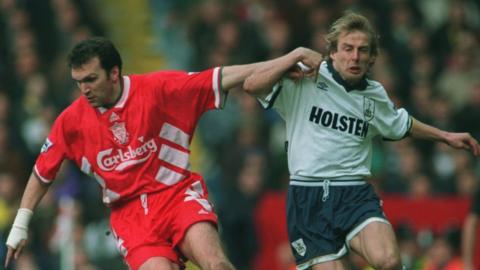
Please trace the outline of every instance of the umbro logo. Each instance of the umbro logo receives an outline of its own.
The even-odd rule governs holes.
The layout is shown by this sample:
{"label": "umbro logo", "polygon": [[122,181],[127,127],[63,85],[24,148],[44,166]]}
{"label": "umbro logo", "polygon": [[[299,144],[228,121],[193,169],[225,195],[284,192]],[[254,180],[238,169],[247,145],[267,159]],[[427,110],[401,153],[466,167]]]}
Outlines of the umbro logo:
{"label": "umbro logo", "polygon": [[321,81],[317,83],[316,87],[321,90],[326,91],[328,91],[328,86],[325,82]]}
{"label": "umbro logo", "polygon": [[112,122],[116,121],[120,119],[118,115],[114,112],[113,111],[109,118],[109,121]]}

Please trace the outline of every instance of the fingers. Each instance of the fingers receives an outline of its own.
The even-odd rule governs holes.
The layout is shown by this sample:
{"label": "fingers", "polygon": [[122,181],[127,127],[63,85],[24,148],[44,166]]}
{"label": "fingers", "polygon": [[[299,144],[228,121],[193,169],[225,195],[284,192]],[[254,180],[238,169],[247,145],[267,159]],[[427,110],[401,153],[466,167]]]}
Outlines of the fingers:
{"label": "fingers", "polygon": [[318,74],[320,73],[320,69],[321,65],[319,64],[315,69],[316,72],[315,73],[314,81],[316,82],[318,78]]}
{"label": "fingers", "polygon": [[314,78],[316,82],[318,75],[320,65],[318,65],[314,67],[313,68],[301,62],[298,62],[297,64],[290,68],[287,72],[287,76],[291,79],[295,80],[296,81],[301,79],[305,77]]}
{"label": "fingers", "polygon": [[9,264],[13,254],[15,250],[10,247],[8,247],[8,249],[5,262],[5,268],[7,268]]}
{"label": "fingers", "polygon": [[469,148],[475,156],[478,156],[480,152],[480,147],[478,143],[474,138],[470,137],[468,141],[469,147]]}
{"label": "fingers", "polygon": [[26,244],[26,240],[21,240],[16,250],[15,251],[14,255],[14,259],[17,260],[21,253],[23,249]]}
{"label": "fingers", "polygon": [[14,255],[14,259],[17,260],[19,258],[21,251],[21,247],[20,247],[15,251]]}
{"label": "fingers", "polygon": [[288,78],[289,78],[295,81],[302,79],[304,77],[304,73],[302,71],[298,70],[291,70],[287,72],[287,74]]}
{"label": "fingers", "polygon": [[7,245],[8,250],[7,253],[4,267],[7,268],[10,263],[10,262],[12,259],[12,258],[16,260],[18,259],[23,249],[26,244],[26,240],[22,240],[19,244],[17,248],[15,249]]}
{"label": "fingers", "polygon": [[480,153],[480,147],[477,140],[472,137],[469,133],[459,133],[457,139],[459,146],[459,148],[462,148],[466,150],[471,151],[474,156],[478,156]]}

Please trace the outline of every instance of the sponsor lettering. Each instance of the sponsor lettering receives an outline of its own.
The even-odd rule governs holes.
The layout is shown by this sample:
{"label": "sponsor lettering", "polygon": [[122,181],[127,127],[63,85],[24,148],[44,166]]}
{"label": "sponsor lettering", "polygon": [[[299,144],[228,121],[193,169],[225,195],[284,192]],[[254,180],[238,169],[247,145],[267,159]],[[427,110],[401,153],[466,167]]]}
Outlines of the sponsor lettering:
{"label": "sponsor lettering", "polygon": [[367,136],[369,124],[367,121],[353,117],[342,115],[338,113],[329,111],[315,106],[313,106],[310,113],[309,120],[314,123],[336,130],[347,133],[364,138]]}
{"label": "sponsor lettering", "polygon": [[144,162],[152,155],[150,154],[157,152],[158,148],[154,140],[155,139],[150,139],[134,150],[130,145],[126,150],[118,149],[115,150],[112,148],[105,150],[99,152],[97,156],[97,163],[100,169],[104,171],[110,171],[115,170],[120,171],[132,165]]}

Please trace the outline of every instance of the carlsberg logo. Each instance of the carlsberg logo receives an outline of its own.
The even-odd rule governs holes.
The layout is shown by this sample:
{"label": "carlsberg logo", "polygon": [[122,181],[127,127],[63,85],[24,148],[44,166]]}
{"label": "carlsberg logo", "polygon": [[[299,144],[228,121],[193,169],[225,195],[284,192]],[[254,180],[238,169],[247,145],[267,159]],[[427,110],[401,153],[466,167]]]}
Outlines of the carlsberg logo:
{"label": "carlsberg logo", "polygon": [[118,148],[115,152],[112,148],[99,152],[97,156],[97,163],[100,168],[105,171],[110,171],[114,170],[121,171],[127,167],[132,165],[141,163],[147,160],[151,155],[151,154],[156,152],[158,148],[153,138],[149,140],[142,145],[135,149],[130,146],[129,145],[126,151],[119,149]]}

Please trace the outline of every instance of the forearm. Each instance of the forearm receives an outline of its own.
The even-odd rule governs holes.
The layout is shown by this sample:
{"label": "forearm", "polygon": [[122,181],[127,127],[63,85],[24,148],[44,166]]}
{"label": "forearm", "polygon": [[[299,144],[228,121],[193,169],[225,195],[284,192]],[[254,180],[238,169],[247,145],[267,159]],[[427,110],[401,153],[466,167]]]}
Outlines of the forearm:
{"label": "forearm", "polygon": [[30,176],[23,194],[20,205],[20,208],[26,208],[32,210],[34,210],[47,191],[49,187],[49,186],[40,182],[36,175],[32,172]]}
{"label": "forearm", "polygon": [[227,92],[233,88],[242,87],[244,82],[246,78],[252,74],[263,62],[241,65],[226,66],[222,68],[221,81],[221,86],[223,91]]}
{"label": "forearm", "polygon": [[[225,66],[222,70],[222,88],[225,92],[237,87],[240,87],[252,94],[257,94],[258,90],[272,87],[275,82],[279,80],[284,73],[297,62],[292,61],[294,58],[289,54],[278,58],[267,61],[243,65]],[[256,84],[261,84],[255,89],[245,88],[245,85],[250,86],[246,81],[253,82],[254,79]],[[261,79],[261,81],[255,81],[259,79]],[[251,85],[256,86],[258,85]]]}
{"label": "forearm", "polygon": [[43,185],[33,172],[30,176],[22,198],[19,210],[18,210],[14,221],[6,242],[8,249],[4,267],[8,267],[9,262],[13,258],[17,259],[25,244],[28,237],[28,229],[29,223],[33,214],[33,211],[45,194],[48,189],[48,185]]}
{"label": "forearm", "polygon": [[303,57],[301,51],[297,49],[281,57],[271,60],[259,63],[255,67],[254,71],[246,79],[243,85],[244,90],[250,94],[256,96],[264,95],[268,94],[271,90],[274,84],[281,79],[284,74],[298,62],[302,60]]}
{"label": "forearm", "polygon": [[446,142],[446,138],[447,132],[444,131],[432,126],[426,124],[412,117],[412,126],[410,130],[410,133],[412,137],[422,139],[429,139],[427,140]]}
{"label": "forearm", "polygon": [[462,244],[462,254],[463,260],[466,265],[468,264],[472,264],[473,263],[474,253],[474,246],[476,239],[477,216],[473,214],[469,214],[466,219],[463,227]]}
{"label": "forearm", "polygon": [[224,91],[228,91],[233,88],[239,87],[250,94],[256,96],[265,95],[269,93],[274,84],[282,78],[282,76],[299,62],[303,63],[305,68],[302,68],[301,75],[312,76],[316,76],[318,73],[318,68],[323,58],[323,56],[317,52],[306,48],[300,47],[283,56],[267,61],[250,64],[230,66],[223,67],[221,77],[221,86]]}

